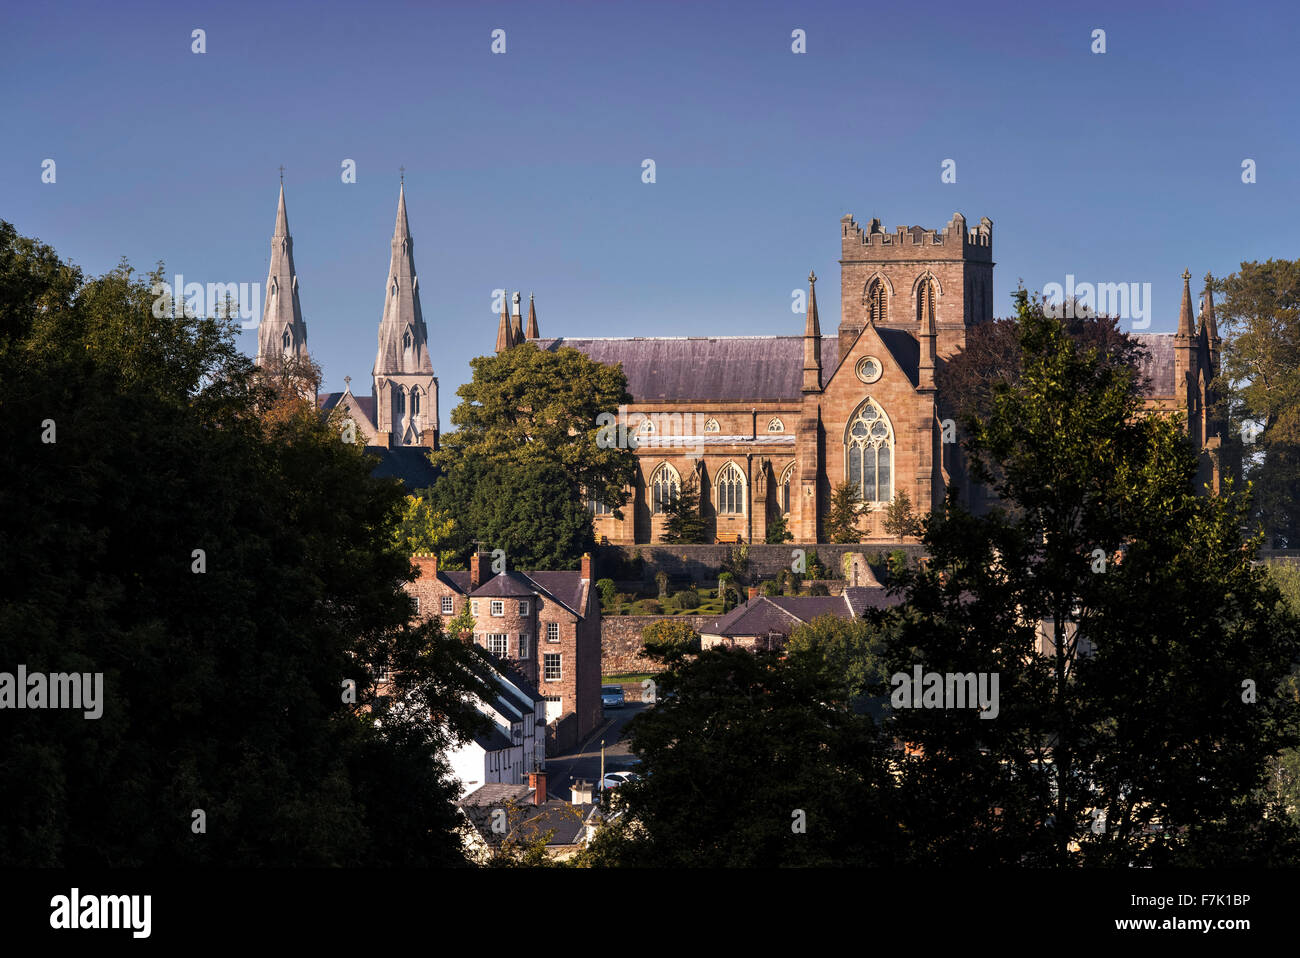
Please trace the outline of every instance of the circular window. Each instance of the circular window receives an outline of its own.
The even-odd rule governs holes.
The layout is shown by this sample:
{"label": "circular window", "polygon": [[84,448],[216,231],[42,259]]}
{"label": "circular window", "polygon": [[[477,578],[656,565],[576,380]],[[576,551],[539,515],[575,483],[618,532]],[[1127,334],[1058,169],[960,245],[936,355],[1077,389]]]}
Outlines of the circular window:
{"label": "circular window", "polygon": [[865,357],[858,362],[856,366],[856,374],[859,379],[865,383],[874,383],[882,376],[882,366],[879,360],[873,357]]}

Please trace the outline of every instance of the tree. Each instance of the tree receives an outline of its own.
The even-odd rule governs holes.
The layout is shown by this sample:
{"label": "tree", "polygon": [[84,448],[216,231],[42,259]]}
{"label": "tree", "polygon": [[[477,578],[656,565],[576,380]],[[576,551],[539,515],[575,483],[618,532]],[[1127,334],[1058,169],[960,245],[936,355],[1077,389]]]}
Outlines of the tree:
{"label": "tree", "polygon": [[[0,741],[0,860],[12,865],[86,868],[173,864],[237,866],[447,865],[465,862],[456,830],[456,788],[442,754],[476,727],[475,713],[463,703],[479,686],[465,675],[466,646],[445,636],[437,621],[415,623],[403,585],[413,574],[408,555],[391,544],[403,494],[397,482],[370,478],[373,462],[322,422],[313,404],[261,377],[236,347],[236,326],[229,320],[154,310],[151,282],[126,266],[88,280],[50,250],[0,222],[0,459],[5,470],[5,549],[0,551],[0,660],[43,671],[102,674],[101,717],[87,721],[80,710],[11,713]],[[390,715],[375,693],[376,672],[393,668],[396,685],[419,706],[407,715]]]}
{"label": "tree", "polygon": [[717,592],[718,596],[722,601],[724,614],[729,611],[738,603],[739,597],[734,573],[724,570],[719,574]]}
{"label": "tree", "polygon": [[798,666],[806,666],[822,673],[827,680],[838,687],[840,696],[847,699],[887,695],[888,672],[885,659],[886,645],[884,630],[878,625],[863,619],[849,619],[829,614],[815,617],[812,621],[796,626],[790,635],[785,647],[786,654]]}
{"label": "tree", "polygon": [[857,716],[820,670],[794,667],[775,654],[719,648],[674,661],[655,681],[665,700],[634,718],[627,727],[632,749],[641,759],[644,777],[619,788],[620,815],[605,824],[581,857],[585,864],[662,867],[754,867],[888,864],[902,839],[891,804],[892,785],[874,727]]}
{"label": "tree", "polygon": [[616,584],[612,579],[606,578],[602,578],[595,583],[601,596],[602,606],[606,609],[613,610],[616,598]]}
{"label": "tree", "polygon": [[407,495],[404,500],[399,522],[393,533],[393,544],[408,554],[436,554],[439,561],[439,568],[459,568],[455,549],[448,547],[454,540],[455,521],[449,513],[435,509],[426,495]]}
{"label": "tree", "polygon": [[644,627],[642,634],[644,648],[649,652],[657,653],[661,658],[674,659],[684,654],[698,652],[700,648],[700,635],[688,623],[678,619],[670,619],[651,623]]}
{"label": "tree", "polygon": [[860,490],[856,484],[846,481],[835,486],[826,520],[826,531],[832,543],[853,543],[861,541],[861,535],[857,527],[858,517],[862,514],[864,506],[860,498]]}
{"label": "tree", "polygon": [[1242,449],[1239,440],[1243,425],[1250,424],[1251,442],[1245,446],[1245,474],[1254,484],[1254,520],[1262,525],[1275,548],[1295,548],[1300,538],[1300,428],[1300,261],[1270,260],[1264,263],[1243,261],[1239,271],[1217,281],[1207,274],[1206,282],[1223,297],[1215,307],[1223,341],[1221,365],[1224,387],[1220,412],[1229,426],[1226,448]]}
{"label": "tree", "polygon": [[545,352],[529,342],[499,353],[471,360],[472,380],[457,390],[461,400],[450,416],[456,430],[443,435],[441,448],[429,457],[444,473],[432,490],[434,505],[457,518],[461,533],[459,548],[465,554],[475,540],[505,549],[517,568],[572,568],[593,542],[587,502],[594,497],[620,518],[635,474],[635,455],[626,443],[609,442],[603,420],[631,401],[621,369],[596,362],[571,347]]}
{"label": "tree", "polygon": [[789,530],[785,514],[779,508],[769,519],[766,527],[765,544],[781,544],[789,541],[793,541],[794,537]]}
{"label": "tree", "polygon": [[663,534],[661,538],[664,543],[698,544],[705,541],[706,524],[699,510],[699,491],[697,478],[693,474],[683,481],[680,490],[673,494],[664,509],[666,517]]}
{"label": "tree", "polygon": [[898,490],[885,511],[883,522],[884,531],[893,538],[900,539],[918,537],[924,533],[924,521],[914,512],[909,494],[904,490]]}
{"label": "tree", "polygon": [[1294,707],[1279,692],[1300,649],[1300,627],[1251,559],[1257,539],[1243,546],[1239,531],[1247,503],[1233,488],[1220,497],[1197,496],[1193,484],[1198,462],[1188,440],[1171,418],[1142,413],[1132,370],[1081,348],[1021,290],[1016,299],[1023,372],[1016,383],[997,386],[988,419],[974,418],[969,448],[977,478],[991,482],[1005,508],[974,517],[950,495],[945,514],[931,516],[925,541],[933,561],[895,576],[908,602],[881,615],[890,669],[1001,679],[986,720],[975,708],[895,708],[888,729],[917,748],[903,767],[904,825],[916,841],[911,852],[928,862],[1131,865],[1274,861],[1295,842],[1278,820],[1265,820],[1260,795],[1270,760],[1290,738]]}

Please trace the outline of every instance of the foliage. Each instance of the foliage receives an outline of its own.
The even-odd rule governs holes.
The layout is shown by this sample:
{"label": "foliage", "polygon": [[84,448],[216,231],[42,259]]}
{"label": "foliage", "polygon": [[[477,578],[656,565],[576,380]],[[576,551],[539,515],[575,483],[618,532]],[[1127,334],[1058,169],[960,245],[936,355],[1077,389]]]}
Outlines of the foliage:
{"label": "foliage", "polygon": [[849,619],[834,615],[822,615],[793,629],[786,645],[786,653],[795,663],[820,671],[828,681],[838,686],[842,698],[881,696],[887,692],[889,671],[885,659],[885,637],[881,626],[862,619]]}
{"label": "foliage", "polygon": [[835,485],[826,519],[826,533],[832,543],[853,543],[861,541],[861,534],[857,526],[858,517],[863,513],[865,505],[861,500],[859,486],[847,481]]}
{"label": "foliage", "polygon": [[781,544],[785,542],[793,541],[794,537],[789,528],[786,515],[778,508],[769,518],[766,525],[765,538],[765,544]]}
{"label": "foliage", "polygon": [[596,582],[597,589],[600,594],[603,608],[612,610],[615,603],[616,595],[616,584],[612,579],[606,578],[602,578]]}
{"label": "foliage", "polygon": [[701,515],[699,507],[699,483],[693,472],[682,483],[680,488],[664,507],[665,519],[664,530],[661,538],[664,543],[689,544],[699,544],[705,542],[706,521]]}
{"label": "foliage", "polygon": [[828,586],[823,582],[814,582],[809,589],[809,595],[814,596],[826,596],[830,595]]}
{"label": "foliage", "polygon": [[826,578],[827,568],[823,565],[817,552],[815,549],[810,549],[806,556],[806,569],[808,578],[813,579],[822,579]]}
{"label": "foliage", "polygon": [[417,496],[407,495],[404,500],[398,524],[392,536],[394,545],[407,554],[437,554],[440,568],[459,568],[454,547],[449,549],[456,523],[449,513],[435,509],[429,499],[424,495]]}
{"label": "foliage", "polygon": [[[81,711],[9,712],[0,741],[0,862],[39,867],[448,865],[463,863],[446,748],[478,727],[475,713],[462,702],[479,684],[468,676],[469,648],[443,634],[438,618],[415,623],[403,584],[413,573],[407,554],[392,545],[404,497],[398,482],[370,478],[374,462],[321,420],[312,402],[258,371],[238,350],[233,320],[153,311],[152,280],[123,267],[89,280],[47,248],[0,222],[0,455],[4,460],[5,549],[0,550],[0,661],[42,671],[103,673],[102,717],[86,721]],[[395,694],[412,707],[395,714],[374,696],[379,668],[394,669]],[[206,812],[206,832],[192,832],[195,808]],[[344,680],[355,681],[356,706],[341,696]],[[44,420],[56,423],[55,442],[41,442]]]}
{"label": "foliage", "polygon": [[664,610],[662,604],[659,600],[646,598],[636,601],[633,605],[634,614],[643,615],[658,615],[663,614]]}
{"label": "foliage", "polygon": [[680,654],[699,652],[700,646],[700,635],[686,622],[679,620],[662,620],[646,625],[642,632],[643,644],[648,652],[657,653],[659,658],[673,658]]}
{"label": "foliage", "polygon": [[924,529],[924,521],[914,510],[910,497],[905,490],[898,490],[893,499],[886,508],[882,525],[886,534],[896,539],[912,538],[922,536]]}

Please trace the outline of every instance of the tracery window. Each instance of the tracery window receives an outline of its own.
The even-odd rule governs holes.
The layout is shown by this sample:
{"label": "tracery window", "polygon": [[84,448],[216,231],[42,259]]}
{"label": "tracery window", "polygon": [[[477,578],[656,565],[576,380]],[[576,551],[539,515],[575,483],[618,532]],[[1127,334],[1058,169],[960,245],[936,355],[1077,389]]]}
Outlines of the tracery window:
{"label": "tracery window", "polygon": [[767,425],[767,431],[770,433],[779,433],[784,432],[784,425],[781,419],[777,418],[773,418]]}
{"label": "tracery window", "polygon": [[866,502],[889,502],[892,498],[892,475],[894,439],[891,425],[883,410],[869,397],[858,408],[846,429],[845,450],[847,479],[858,488],[860,498]]}
{"label": "tracery window", "polygon": [[791,493],[795,468],[795,464],[791,463],[782,473],[778,489],[778,500],[780,509],[784,513],[789,514],[792,498]]}
{"label": "tracery window", "polygon": [[924,322],[927,317],[933,322],[935,315],[935,284],[932,278],[928,277],[922,280],[917,290],[917,322]]}
{"label": "tracery window", "polygon": [[735,464],[729,462],[719,471],[717,482],[716,507],[718,514],[743,514],[745,501],[744,476]]}
{"label": "tracery window", "polygon": [[657,514],[663,513],[671,500],[680,494],[680,478],[676,470],[669,464],[663,463],[654,470],[648,485],[648,489],[652,513]]}
{"label": "tracery window", "polygon": [[879,279],[875,279],[870,284],[867,294],[867,304],[868,316],[873,323],[879,324],[887,320],[886,292],[883,282]]}

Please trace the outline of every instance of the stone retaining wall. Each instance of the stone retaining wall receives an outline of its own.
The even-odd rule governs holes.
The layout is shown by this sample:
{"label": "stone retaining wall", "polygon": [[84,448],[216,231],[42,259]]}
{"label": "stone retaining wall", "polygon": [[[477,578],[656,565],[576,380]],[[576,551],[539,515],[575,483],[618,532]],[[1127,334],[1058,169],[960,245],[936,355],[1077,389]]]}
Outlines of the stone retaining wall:
{"label": "stone retaining wall", "polygon": [[627,616],[602,616],[602,645],[601,674],[655,672],[660,668],[659,664],[643,655],[642,632],[647,625],[659,621],[684,621],[697,631],[716,617],[707,615],[631,615]]}

